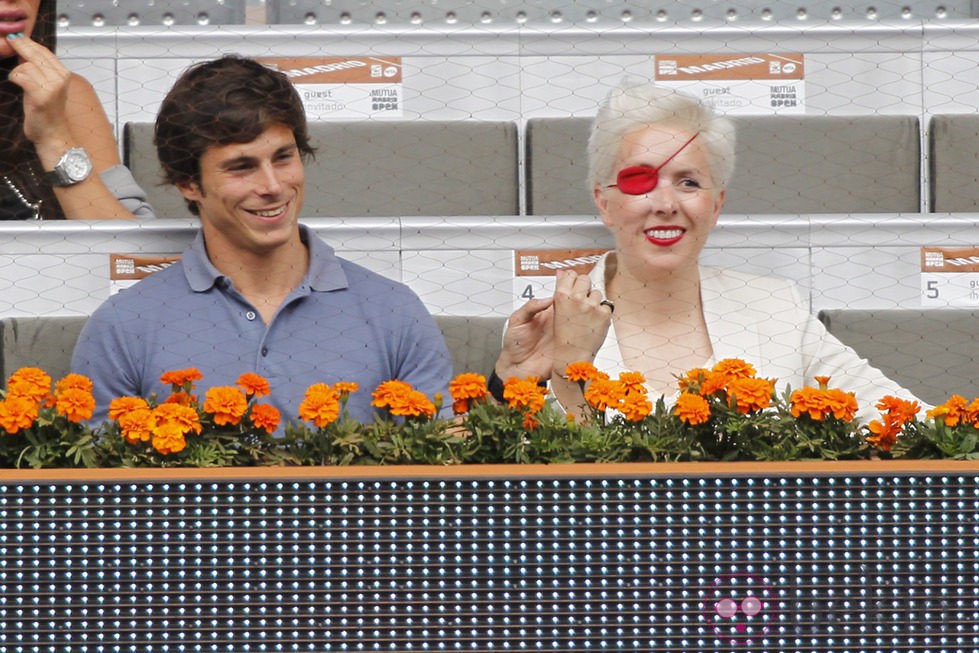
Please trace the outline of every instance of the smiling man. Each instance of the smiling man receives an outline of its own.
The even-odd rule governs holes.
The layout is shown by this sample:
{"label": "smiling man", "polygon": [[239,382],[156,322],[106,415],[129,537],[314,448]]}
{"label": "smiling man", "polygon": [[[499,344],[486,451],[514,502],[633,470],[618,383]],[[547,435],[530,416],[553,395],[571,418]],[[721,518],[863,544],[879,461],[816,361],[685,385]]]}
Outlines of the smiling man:
{"label": "smiling man", "polygon": [[446,392],[451,373],[450,357],[438,327],[416,295],[405,286],[336,256],[331,248],[299,223],[305,184],[304,160],[313,155],[301,100],[287,77],[250,59],[230,56],[193,66],[182,75],[164,100],[156,121],[155,142],[166,180],[177,187],[200,222],[200,233],[178,263],[113,296],[92,315],[80,337],[73,356],[73,371],[91,377],[98,406],[93,422],[105,420],[109,402],[119,396],[167,396],[170,389],[159,382],[162,372],[195,367],[204,375],[197,388],[201,394],[210,386],[233,385],[243,372],[264,375],[273,390],[270,399],[286,421],[296,419],[305,390],[314,383],[357,382],[362,390],[352,395],[347,406],[352,417],[365,422],[373,419],[370,392],[385,380],[398,379],[431,397]]}

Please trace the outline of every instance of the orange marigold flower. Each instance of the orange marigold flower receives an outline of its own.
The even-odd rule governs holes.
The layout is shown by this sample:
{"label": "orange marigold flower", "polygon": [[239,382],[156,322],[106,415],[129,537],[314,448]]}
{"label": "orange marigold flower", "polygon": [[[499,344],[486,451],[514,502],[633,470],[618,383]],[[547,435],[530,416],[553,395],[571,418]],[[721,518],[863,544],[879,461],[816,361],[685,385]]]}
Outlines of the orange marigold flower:
{"label": "orange marigold flower", "polygon": [[646,380],[641,373],[632,371],[621,372],[618,380],[622,385],[626,395],[634,393],[646,394],[645,384]]}
{"label": "orange marigold flower", "polygon": [[725,376],[731,378],[750,378],[755,376],[756,372],[755,368],[750,364],[740,359],[731,358],[719,361],[712,369],[713,373]]}
{"label": "orange marigold flower", "polygon": [[23,396],[11,395],[0,402],[0,425],[7,433],[12,434],[31,427],[38,416],[38,401]]}
{"label": "orange marigold flower", "polygon": [[269,383],[265,378],[257,374],[250,372],[245,372],[237,379],[236,384],[244,391],[247,396],[263,397],[269,395],[271,391]]}
{"label": "orange marigold flower", "polygon": [[966,413],[967,400],[963,396],[955,394],[951,396],[946,402],[935,407],[927,412],[927,418],[943,418],[946,426],[951,427],[955,427],[962,421]]}
{"label": "orange marigold flower", "polygon": [[585,361],[579,361],[568,364],[565,370],[565,376],[569,382],[586,382],[591,381],[596,378],[599,372],[593,363]]}
{"label": "orange marigold flower", "polygon": [[146,400],[140,397],[124,396],[112,400],[109,405],[108,416],[110,420],[118,420],[127,414],[134,411],[141,410],[148,410],[149,406]]}
{"label": "orange marigold flower", "polygon": [[17,370],[9,377],[7,386],[8,394],[30,399],[38,402],[47,398],[51,391],[52,378],[41,369],[30,367],[25,367]]}
{"label": "orange marigold flower", "polygon": [[79,423],[91,418],[93,414],[96,403],[90,391],[77,388],[70,388],[58,393],[55,407],[58,413],[63,416],[71,422]]}
{"label": "orange marigold flower", "polygon": [[774,381],[759,378],[747,377],[737,377],[732,379],[728,385],[728,392],[733,407],[742,414],[747,414],[760,411],[766,408],[771,404]]}
{"label": "orange marigold flower", "polygon": [[180,387],[190,384],[203,378],[202,372],[195,368],[187,368],[180,370],[166,371],[161,375],[160,380],[164,385],[168,385]]}
{"label": "orange marigold flower", "polygon": [[382,383],[373,394],[372,406],[383,408],[387,408],[392,415],[408,417],[426,416],[433,417],[436,411],[435,405],[422,393],[413,389],[411,385],[402,381],[391,380]]}
{"label": "orange marigold flower", "polygon": [[547,390],[538,385],[539,377],[533,376],[522,379],[511,377],[505,382],[503,395],[510,408],[522,410],[532,413],[540,412],[546,403],[546,396]]}
{"label": "orange marigold flower", "polygon": [[622,413],[626,420],[633,422],[638,422],[648,417],[652,410],[652,404],[645,393],[639,393],[633,392],[627,394],[623,401],[618,405],[618,410]]}
{"label": "orange marigold flower", "polygon": [[251,421],[256,427],[264,429],[268,433],[273,433],[279,426],[281,419],[280,411],[273,406],[268,404],[256,404],[251,407],[250,417]]}
{"label": "orange marigold flower", "polygon": [[837,388],[831,388],[827,390],[827,404],[830,411],[835,418],[847,422],[853,420],[858,410],[858,404],[854,394]]}
{"label": "orange marigold flower", "polygon": [[155,423],[152,430],[154,441],[154,445],[156,449],[156,439],[161,438],[166,442],[173,442],[178,436],[182,438],[191,432],[199,434],[203,431],[197,412],[192,408],[178,404],[165,404],[158,405],[153,411],[153,415]]}
{"label": "orange marigold flower", "polygon": [[698,392],[701,385],[710,373],[710,371],[704,368],[692,368],[694,369],[688,370],[686,374],[678,379],[678,385],[680,392]]}
{"label": "orange marigold flower", "polygon": [[152,437],[152,445],[155,450],[163,455],[178,453],[186,448],[186,437],[174,431],[168,431],[158,434],[155,431]]}
{"label": "orange marigold flower", "polygon": [[867,442],[879,448],[884,451],[889,451],[896,442],[901,430],[902,424],[897,422],[873,420],[868,424],[868,428],[874,435],[864,438]]}
{"label": "orange marigold flower", "polygon": [[911,401],[888,395],[879,400],[875,407],[882,412],[886,413],[902,423],[906,423],[915,417],[921,411],[921,405],[916,401]]}
{"label": "orange marigold flower", "polygon": [[828,386],[831,376],[815,376],[814,378],[818,385],[819,389],[826,390]]}
{"label": "orange marigold flower", "polygon": [[535,417],[535,413],[531,412],[524,413],[524,418],[522,424],[523,428],[528,431],[532,431],[538,428],[540,425],[539,421]]}
{"label": "orange marigold flower", "polygon": [[55,384],[55,390],[56,394],[70,389],[79,390],[90,393],[94,390],[93,382],[87,377],[83,375],[75,373],[69,373]]}
{"label": "orange marigold flower", "polygon": [[309,387],[299,408],[299,417],[304,420],[313,422],[317,428],[322,428],[337,420],[340,414],[339,393],[328,385],[324,383],[318,383]]}
{"label": "orange marigold flower", "polygon": [[583,394],[587,403],[593,408],[599,411],[604,411],[610,408],[614,408],[624,399],[625,393],[625,388],[620,382],[605,378],[599,378],[592,381]]}
{"label": "orange marigold flower", "polygon": [[120,428],[120,432],[123,438],[131,444],[135,444],[142,441],[149,441],[152,436],[152,431],[155,425],[155,421],[153,411],[146,405],[141,408],[134,408],[118,416],[117,420]]}
{"label": "orange marigold flower", "polygon": [[238,425],[247,410],[248,402],[244,393],[237,388],[229,386],[216,386],[209,389],[205,395],[204,410],[214,415],[214,424],[219,425]]}
{"label": "orange marigold flower", "polygon": [[732,377],[726,374],[720,372],[710,371],[703,380],[700,385],[699,392],[700,396],[707,397],[725,391],[728,383]]}
{"label": "orange marigold flower", "polygon": [[703,396],[686,392],[680,394],[674,407],[674,412],[681,421],[690,425],[694,426],[708,422],[711,417],[711,412],[709,403]]}
{"label": "orange marigold flower", "polygon": [[485,376],[475,373],[463,373],[458,375],[450,381],[449,386],[450,395],[455,403],[461,400],[484,399],[488,394]]}
{"label": "orange marigold flower", "polygon": [[334,390],[342,395],[346,395],[358,392],[359,390],[359,384],[355,382],[339,381],[333,385]]}
{"label": "orange marigold flower", "polygon": [[197,398],[195,395],[185,392],[174,392],[163,402],[169,404],[174,404],[191,407],[197,402]]}
{"label": "orange marigold flower", "polygon": [[808,414],[810,418],[816,421],[823,421],[826,408],[826,399],[824,394],[818,389],[807,386],[793,392],[790,397],[791,409],[792,416],[797,418],[804,414]]}

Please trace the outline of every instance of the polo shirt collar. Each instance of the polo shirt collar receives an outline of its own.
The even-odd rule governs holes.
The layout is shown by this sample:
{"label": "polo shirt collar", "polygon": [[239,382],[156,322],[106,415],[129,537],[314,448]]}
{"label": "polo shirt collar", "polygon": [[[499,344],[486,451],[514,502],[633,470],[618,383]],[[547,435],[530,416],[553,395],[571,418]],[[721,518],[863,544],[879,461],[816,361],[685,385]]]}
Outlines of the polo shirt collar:
{"label": "polo shirt collar", "polygon": [[[323,292],[343,289],[348,287],[348,281],[339,259],[336,255],[334,249],[310,231],[306,225],[299,224],[301,241],[306,244],[309,251],[309,266],[303,283],[308,284],[311,290]],[[221,279],[225,277],[210,261],[206,253],[203,231],[199,230],[190,247],[183,253],[181,262],[183,266],[188,283],[195,292],[203,292],[209,290]]]}

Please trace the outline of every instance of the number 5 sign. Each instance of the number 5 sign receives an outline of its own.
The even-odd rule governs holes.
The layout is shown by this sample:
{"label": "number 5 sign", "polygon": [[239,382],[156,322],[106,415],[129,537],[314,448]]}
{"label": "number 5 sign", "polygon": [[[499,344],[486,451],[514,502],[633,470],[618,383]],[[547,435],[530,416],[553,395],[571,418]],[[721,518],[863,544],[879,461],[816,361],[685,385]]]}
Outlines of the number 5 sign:
{"label": "number 5 sign", "polygon": [[979,306],[979,247],[955,248],[923,247],[921,257],[921,300],[922,306],[970,307]]}
{"label": "number 5 sign", "polygon": [[529,300],[536,298],[546,298],[552,296],[555,288],[555,274],[560,269],[572,269],[581,274],[587,274],[608,249],[562,249],[560,250],[514,250],[515,273],[513,292],[513,308],[521,306]]}

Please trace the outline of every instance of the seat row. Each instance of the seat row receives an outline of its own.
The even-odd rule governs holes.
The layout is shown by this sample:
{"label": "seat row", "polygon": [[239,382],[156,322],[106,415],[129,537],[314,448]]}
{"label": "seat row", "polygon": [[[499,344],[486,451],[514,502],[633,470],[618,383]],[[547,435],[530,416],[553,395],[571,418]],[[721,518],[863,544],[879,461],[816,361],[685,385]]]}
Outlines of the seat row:
{"label": "seat row", "polygon": [[[591,119],[579,117],[543,117],[529,119],[522,129],[511,121],[355,121],[311,123],[311,139],[318,153],[308,166],[304,216],[313,217],[527,215],[576,215],[595,213],[587,176],[587,141]],[[738,131],[736,171],[728,187],[725,213],[760,214],[969,212],[979,210],[979,115],[957,114],[932,116],[923,140],[917,116],[744,116],[734,118]],[[161,217],[174,218],[190,217],[182,199],[174,188],[162,184],[150,123],[128,123],[124,130],[124,157]],[[927,163],[921,163],[924,140]]]}
{"label": "seat row", "polygon": [[670,22],[691,21],[722,21],[887,20],[967,19],[974,16],[972,3],[962,0],[939,2],[914,2],[883,0],[870,4],[859,2],[818,2],[800,6],[763,0],[740,0],[727,4],[698,0],[676,0],[668,2],[635,2],[600,0],[525,0],[514,2],[503,0],[452,0],[442,3],[407,3],[402,0],[377,0],[367,3],[362,0],[263,0],[264,10],[258,17],[248,0],[129,0],[58,0],[59,22],[63,26],[234,25],[256,22],[275,24],[339,25],[344,24],[415,24],[441,22],[450,24],[477,25],[492,23],[573,23],[590,24],[604,20],[622,22],[641,21]]}

